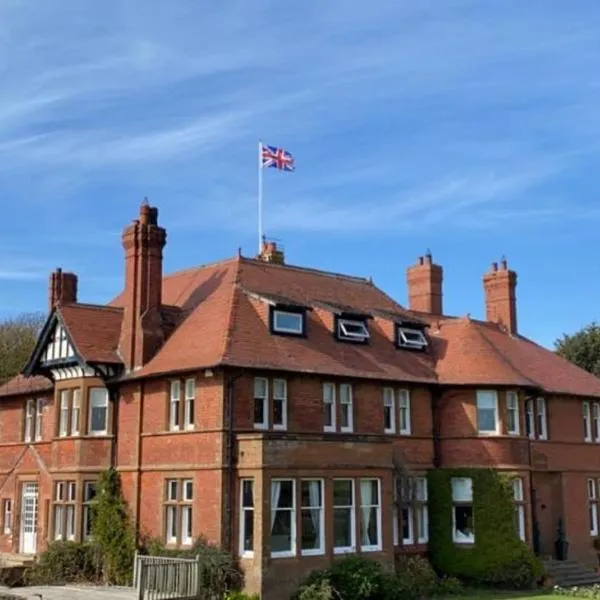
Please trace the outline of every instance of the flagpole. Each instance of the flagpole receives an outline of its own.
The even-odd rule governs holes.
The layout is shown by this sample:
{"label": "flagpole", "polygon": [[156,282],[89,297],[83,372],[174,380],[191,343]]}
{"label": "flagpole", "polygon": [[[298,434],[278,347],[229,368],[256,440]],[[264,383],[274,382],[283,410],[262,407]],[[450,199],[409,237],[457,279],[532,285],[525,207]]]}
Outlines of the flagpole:
{"label": "flagpole", "polygon": [[262,219],[263,189],[262,147],[262,143],[259,139],[258,146],[258,252],[261,253],[262,249],[263,227]]}

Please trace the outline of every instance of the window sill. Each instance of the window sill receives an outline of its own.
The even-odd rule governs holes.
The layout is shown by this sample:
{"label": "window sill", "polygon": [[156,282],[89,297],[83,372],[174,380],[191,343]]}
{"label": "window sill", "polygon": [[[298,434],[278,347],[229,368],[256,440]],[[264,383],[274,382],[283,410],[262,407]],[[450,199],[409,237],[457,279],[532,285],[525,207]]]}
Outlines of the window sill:
{"label": "window sill", "polygon": [[323,556],[325,553],[323,549],[313,549],[309,550],[301,550],[301,556]]}
{"label": "window sill", "polygon": [[239,555],[240,557],[240,559],[252,559],[254,558],[254,554],[253,551],[245,551]]}
{"label": "window sill", "polygon": [[276,431],[287,431],[287,425],[273,425],[273,430]]}
{"label": "window sill", "polygon": [[343,554],[356,553],[356,548],[354,547],[347,547],[343,548],[334,548],[333,551],[334,554]]}
{"label": "window sill", "polygon": [[379,546],[361,546],[360,550],[362,551],[360,552],[381,552],[383,547]]}
{"label": "window sill", "polygon": [[260,424],[254,423],[253,425],[253,429],[259,431],[264,431],[268,429],[268,425],[266,424]]}
{"label": "window sill", "polygon": [[335,426],[326,426],[323,428],[323,432],[326,433],[335,433],[336,431]]}
{"label": "window sill", "polygon": [[389,429],[384,429],[384,434],[389,435],[395,435],[395,430]]}
{"label": "window sill", "polygon": [[408,436],[412,435],[412,434],[411,430],[400,430],[399,433],[399,435],[404,436]]}
{"label": "window sill", "polygon": [[474,546],[475,544],[475,540],[465,541],[453,539],[453,543],[456,545],[460,547],[465,547]]}
{"label": "window sill", "polygon": [[285,558],[291,558],[296,556],[296,553],[293,551],[287,551],[283,552],[279,552],[271,553],[270,556],[272,559]]}
{"label": "window sill", "polygon": [[352,428],[342,427],[340,429],[340,433],[354,433],[353,430],[353,426]]}

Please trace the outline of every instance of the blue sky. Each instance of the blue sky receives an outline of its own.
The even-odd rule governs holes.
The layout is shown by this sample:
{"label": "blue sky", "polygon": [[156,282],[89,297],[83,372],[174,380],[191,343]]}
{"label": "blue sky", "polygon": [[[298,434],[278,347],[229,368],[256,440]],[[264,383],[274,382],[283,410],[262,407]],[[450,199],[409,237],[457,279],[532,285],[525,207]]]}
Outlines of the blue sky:
{"label": "blue sky", "polygon": [[160,209],[160,220],[169,232],[164,265],[167,272],[235,255],[239,245],[247,256],[257,251],[257,139],[289,149],[296,157],[296,173],[265,172],[265,227],[267,235],[282,242],[289,263],[373,277],[376,284],[405,304],[405,269],[429,248],[445,270],[445,311],[483,317],[482,274],[504,254],[518,274],[519,331],[546,345],[597,318],[600,283],[598,179],[600,152],[600,6],[588,0],[447,0],[313,1],[144,2],[136,0],[1,0],[0,13],[0,316],[46,309],[48,273],[57,266],[79,273],[81,301],[107,302],[121,287],[123,266],[120,232],[134,217],[144,196]]}

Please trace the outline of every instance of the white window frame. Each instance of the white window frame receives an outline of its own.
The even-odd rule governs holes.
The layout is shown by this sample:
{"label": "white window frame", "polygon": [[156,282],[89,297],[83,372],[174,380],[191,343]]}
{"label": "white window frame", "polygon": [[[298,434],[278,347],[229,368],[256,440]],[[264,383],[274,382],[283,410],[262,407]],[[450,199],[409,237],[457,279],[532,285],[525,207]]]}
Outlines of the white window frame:
{"label": "white window frame", "polygon": [[195,427],[195,421],[196,413],[195,409],[196,397],[196,382],[195,378],[186,378],[184,384],[184,428],[187,430],[193,430]]}
{"label": "white window frame", "polygon": [[[416,503],[416,517],[418,523],[419,515],[422,515],[423,521],[423,528],[420,536],[419,534],[419,529],[417,526],[416,537],[417,544],[424,544],[428,542],[428,494],[427,477],[415,477],[414,480],[414,488],[413,486]],[[422,495],[419,494],[419,488],[423,491]]]}
{"label": "white window frame", "polygon": [[[360,341],[360,342],[368,340],[370,337],[366,321],[353,319],[342,318],[338,318],[337,323],[337,335],[339,339],[353,341]],[[349,327],[354,327],[360,329],[362,332],[355,332],[350,330]]]}
{"label": "white window frame", "polygon": [[81,405],[81,388],[76,388],[72,390],[71,414],[70,431],[71,436],[76,436],[80,434]]}
{"label": "white window frame", "polygon": [[[191,546],[193,542],[193,492],[194,484],[192,479],[185,479],[181,481],[182,489],[182,502],[180,507],[181,513],[181,521],[180,525],[181,529],[181,546]],[[190,532],[188,536],[188,527],[189,525]]]}
{"label": "white window frame", "polygon": [[[274,332],[291,334],[298,335],[303,335],[304,331],[304,314],[299,312],[282,310],[283,309],[273,309],[273,317],[272,326]],[[278,316],[283,315],[297,317],[299,326],[298,328],[294,328],[278,325]]]}
{"label": "white window frame", "polygon": [[[251,478],[242,478],[240,481],[240,509],[239,532],[239,555],[242,557],[253,557],[254,539],[254,523],[252,530],[252,550],[247,550],[244,548],[246,535],[245,527],[246,519],[246,513],[250,512],[252,515],[252,519],[254,522],[254,480]],[[252,506],[244,506],[244,488],[245,484],[249,484],[251,488],[252,500]]]}
{"label": "white window frame", "polygon": [[[473,482],[472,478],[462,477],[458,477],[456,478],[451,478],[452,494],[452,534],[453,542],[457,544],[466,544],[470,545],[475,543],[475,530],[469,539],[464,539],[456,536],[456,522],[455,505],[466,505],[470,504],[473,512],[474,512],[473,494]],[[455,498],[454,481],[469,481],[469,486],[470,490],[469,498],[462,499],[460,498]],[[473,516],[473,524],[474,522],[474,514]]]}
{"label": "white window frame", "polygon": [[169,387],[169,431],[179,431],[181,427],[180,419],[181,421],[181,381],[177,379],[178,380],[171,380]]}
{"label": "white window frame", "polygon": [[[333,547],[334,554],[342,554],[355,553],[357,548],[356,537],[356,484],[354,479],[350,478],[337,478],[333,480],[334,486],[336,481],[349,481],[351,485],[351,505],[336,505],[334,502],[332,509],[334,512],[336,508],[350,509],[350,537],[351,545],[347,547]],[[332,542],[335,543],[335,538]]]}
{"label": "white window frame", "polygon": [[69,433],[69,418],[70,414],[69,397],[70,391],[66,389],[62,389],[59,394],[59,429],[58,433],[59,437],[67,437]]}
{"label": "white window frame", "polygon": [[[381,480],[378,478],[360,478],[359,483],[361,494],[359,511],[361,531],[361,544],[360,548],[362,552],[367,552],[382,551],[382,526],[381,503]],[[363,524],[362,513],[363,508],[371,509],[376,508],[377,534],[377,544],[363,544],[362,531]],[[373,481],[376,482],[377,496],[377,504],[364,504],[362,496],[362,484],[368,482],[370,485]]]}
{"label": "white window frame", "polygon": [[[253,403],[252,407],[253,421],[253,425],[254,429],[264,430],[268,428],[269,420],[269,382],[268,378],[262,377],[255,377],[253,385]],[[255,405],[258,400],[262,400],[263,420],[262,422],[255,422]],[[264,394],[262,395],[257,394],[257,382],[264,382]]]}
{"label": "white window frame", "polygon": [[28,443],[33,442],[36,436],[35,430],[36,414],[36,403],[35,399],[31,398],[26,400],[25,407],[24,441]]}
{"label": "white window frame", "polygon": [[[329,408],[331,415],[331,425],[326,425],[324,420],[323,432],[336,432],[336,386],[334,383],[326,382],[322,385],[323,401],[323,415],[325,412],[325,406],[329,404]],[[331,390],[331,397],[329,398],[327,397],[326,390]]]}
{"label": "white window frame", "polygon": [[36,411],[35,414],[35,441],[41,441],[43,436],[43,410],[45,402],[43,398],[37,398],[35,402]]}
{"label": "white window frame", "polygon": [[393,478],[393,492],[392,515],[393,525],[392,529],[393,535],[393,543],[394,547],[400,546],[399,533],[399,510],[398,503],[399,505],[398,486],[398,479],[395,475]]}
{"label": "white window frame", "polygon": [[587,480],[588,511],[588,515],[591,521],[589,530],[591,536],[598,536],[598,503],[596,487],[596,481],[589,477]]}
{"label": "white window frame", "polygon": [[6,498],[2,500],[2,515],[3,513],[2,530],[4,535],[10,535],[12,528],[12,499]]}
{"label": "white window frame", "polygon": [[[476,391],[476,408],[477,430],[479,436],[489,436],[498,435],[500,431],[500,425],[498,401],[498,394],[496,390],[480,389]],[[493,398],[493,405],[495,426],[493,430],[482,429],[480,423],[479,415],[480,407],[480,399],[487,398]],[[492,410],[488,407],[480,409],[483,410]]]}
{"label": "white window frame", "polygon": [[[82,520],[82,538],[85,540],[91,539],[93,535],[86,533],[86,523],[89,522],[91,531],[91,511],[96,499],[98,491],[98,486],[97,481],[87,480],[83,482]],[[92,499],[87,497],[92,495],[88,491],[94,489],[94,495]]]}
{"label": "white window frame", "polygon": [[582,413],[584,429],[584,442],[592,442],[592,434],[591,411],[590,402],[584,401],[582,405]]}
{"label": "white window frame", "polygon": [[304,478],[300,480],[303,483],[318,482],[320,489],[320,504],[317,506],[304,506],[301,500],[300,507],[300,516],[303,510],[319,510],[319,547],[311,549],[302,549],[302,532],[300,536],[300,554],[303,556],[312,556],[323,555],[325,552],[325,526],[324,515],[325,493],[325,484],[323,479],[315,478]]}
{"label": "white window frame", "polygon": [[[402,435],[411,435],[411,399],[410,390],[406,389],[398,389],[399,434]],[[403,414],[407,415],[405,421],[403,424]]]}
{"label": "white window frame", "polygon": [[517,517],[518,527],[517,532],[519,537],[522,541],[526,541],[525,515],[524,494],[524,486],[522,477],[517,477],[512,480],[513,496],[515,504],[515,510]]}
{"label": "white window frame", "polygon": [[[88,389],[88,434],[92,436],[100,436],[107,435],[109,423],[108,422],[109,394],[106,388],[95,386]],[[104,419],[105,425],[104,430],[92,430],[92,424],[93,420],[92,417],[94,408],[104,408],[105,417]],[[104,392],[103,397],[103,404],[94,406],[92,401],[93,395],[93,390],[101,390]]]}
{"label": "white window frame", "polygon": [[[283,508],[275,507],[275,511],[286,511],[291,513],[290,520],[290,550],[280,551],[270,553],[271,558],[283,558],[296,556],[297,543],[296,520],[297,509],[296,502],[296,480],[292,478],[271,478],[271,497],[272,495],[272,486],[273,482],[291,482],[292,486],[292,508]],[[269,531],[269,540],[272,534],[272,525]],[[274,508],[271,504],[270,508],[271,514]],[[273,523],[274,519],[270,522]]]}
{"label": "white window frame", "polygon": [[591,413],[592,417],[592,429],[594,437],[594,442],[600,442],[600,405],[597,401],[592,404],[592,409]]}
{"label": "white window frame", "polygon": [[397,342],[399,347],[408,348],[421,349],[427,347],[428,343],[426,338],[421,330],[407,327],[397,326]]}
{"label": "white window frame", "polygon": [[[165,539],[167,544],[173,545],[177,544],[178,525],[177,521],[178,495],[178,479],[167,479],[165,484],[166,486],[165,524]],[[175,535],[173,535],[173,529],[175,529]]]}
{"label": "white window frame", "polygon": [[[273,430],[280,430],[284,431],[287,430],[288,413],[287,384],[287,380],[279,378],[275,378],[272,383],[272,402],[273,414],[272,418],[273,422]],[[282,423],[275,423],[274,416],[274,411],[276,402],[280,402],[282,407],[281,413],[282,417]],[[281,390],[278,391],[278,386],[281,386]],[[279,393],[282,389],[283,393]]]}
{"label": "white window frame", "polygon": [[547,440],[548,438],[547,410],[546,400],[544,397],[537,397],[535,404],[536,423],[538,434],[538,439],[543,440]]}
{"label": "white window frame", "polygon": [[[395,392],[393,388],[387,387],[383,389],[383,399],[384,421],[384,433],[389,434],[395,434],[396,430],[396,423],[395,400]],[[386,427],[386,411],[389,411],[389,419],[390,427]]]}
{"label": "white window frame", "polygon": [[[353,432],[353,426],[354,422],[353,415],[353,389],[352,384],[346,383],[342,383],[340,386],[340,391],[339,398],[341,415],[340,416],[340,432],[347,433]],[[347,411],[347,425],[342,425],[343,421],[343,416],[345,408]],[[344,390],[347,390],[347,394],[344,394]]]}
{"label": "white window frame", "polygon": [[[402,546],[415,545],[415,535],[414,518],[413,501],[414,479],[410,477],[406,477],[401,480],[401,511],[403,528],[402,526]],[[408,526],[408,537],[404,537],[404,528],[405,522]],[[404,514],[406,511],[407,518],[404,520]]]}
{"label": "white window frame", "polygon": [[[506,428],[508,435],[516,436],[520,436],[520,409],[518,392],[510,390],[506,392],[506,405],[507,419]],[[510,430],[510,420],[507,415],[512,415],[514,420],[514,428]]]}

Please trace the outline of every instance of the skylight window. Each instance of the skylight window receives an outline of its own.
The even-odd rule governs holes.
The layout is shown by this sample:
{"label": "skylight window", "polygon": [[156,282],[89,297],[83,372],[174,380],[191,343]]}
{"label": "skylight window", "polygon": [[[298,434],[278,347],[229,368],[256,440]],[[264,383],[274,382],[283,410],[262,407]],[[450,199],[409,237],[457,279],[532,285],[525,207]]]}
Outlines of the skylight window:
{"label": "skylight window", "polygon": [[400,347],[416,349],[424,349],[427,345],[427,341],[422,331],[418,329],[398,326],[397,331],[397,336],[398,346]]}
{"label": "skylight window", "polygon": [[284,310],[274,309],[272,317],[273,329],[274,332],[296,335],[302,335],[304,332],[304,313],[286,311]]}
{"label": "skylight window", "polygon": [[340,319],[337,322],[337,334],[339,339],[363,342],[369,339],[369,333],[365,322],[360,320]]}

